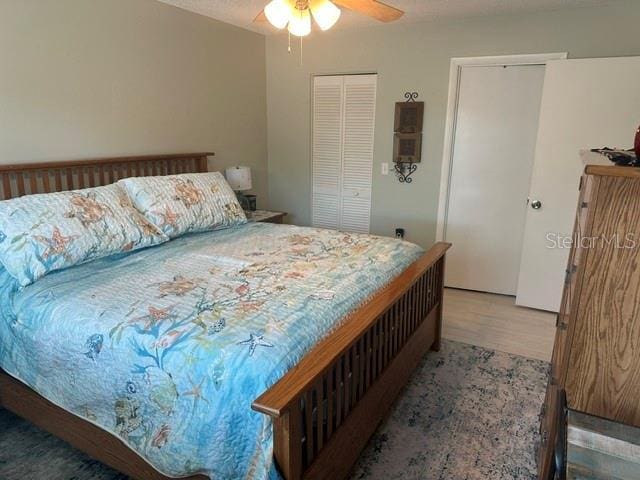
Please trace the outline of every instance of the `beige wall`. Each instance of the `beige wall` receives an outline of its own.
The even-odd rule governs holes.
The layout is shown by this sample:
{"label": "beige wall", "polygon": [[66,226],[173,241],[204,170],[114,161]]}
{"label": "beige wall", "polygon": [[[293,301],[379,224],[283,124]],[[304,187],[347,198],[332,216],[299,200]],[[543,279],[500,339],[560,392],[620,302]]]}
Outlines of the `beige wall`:
{"label": "beige wall", "polygon": [[[410,24],[401,24],[355,30],[316,32],[304,41],[302,67],[295,41],[293,54],[287,54],[287,35],[267,37],[268,140],[270,207],[290,212],[289,222],[301,224],[310,223],[310,87],[312,74],[330,73],[378,72],[378,87],[371,232],[391,236],[395,226],[406,227],[408,239],[426,246],[434,240],[443,145],[450,57],[553,52],[569,52],[569,58],[635,55],[640,54],[640,0],[624,0],[607,6],[522,15],[485,17]],[[380,164],[391,160],[394,102],[402,100],[404,91],[417,90],[425,104],[423,160],[411,185],[401,185],[393,175],[380,175]]]}
{"label": "beige wall", "polygon": [[209,167],[242,164],[253,167],[255,190],[263,204],[267,199],[266,150],[265,44],[263,36],[151,0],[0,0],[0,164],[118,155],[200,151],[213,151],[217,154]]}

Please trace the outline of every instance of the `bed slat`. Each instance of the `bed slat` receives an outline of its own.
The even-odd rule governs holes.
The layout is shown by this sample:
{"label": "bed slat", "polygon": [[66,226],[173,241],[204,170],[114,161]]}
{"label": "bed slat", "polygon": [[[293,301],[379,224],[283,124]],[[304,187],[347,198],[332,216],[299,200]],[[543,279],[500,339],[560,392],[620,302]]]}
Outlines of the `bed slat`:
{"label": "bed slat", "polygon": [[324,407],[325,403],[324,390],[324,377],[319,377],[314,387],[315,399],[315,414],[316,436],[314,448],[314,455],[323,448],[324,438],[324,425],[327,420],[325,416],[325,411]]}
{"label": "bed slat", "polygon": [[45,192],[47,192],[51,191],[50,178],[50,172],[47,170],[43,170],[42,176],[43,182],[43,188]]}
{"label": "bed slat", "polygon": [[304,399],[305,440],[306,446],[306,463],[310,463],[313,459],[314,448],[313,425],[313,413],[312,396],[313,392],[310,389],[305,392]]}
{"label": "bed slat", "polygon": [[7,172],[2,174],[3,190],[3,200],[7,199],[12,198],[11,183],[11,179],[10,174],[11,173]]}
{"label": "bed slat", "polygon": [[326,435],[327,440],[331,435],[333,431],[334,417],[335,390],[335,384],[336,366],[334,365],[330,370],[327,376],[327,412]]}
{"label": "bed slat", "polygon": [[339,359],[336,365],[336,430],[342,422],[343,405],[344,397],[344,355],[339,358]]}
{"label": "bed slat", "polygon": [[18,196],[23,196],[25,193],[25,182],[24,173],[22,172],[18,172],[16,176],[16,180],[18,193]]}
{"label": "bed slat", "polygon": [[30,193],[33,194],[37,193],[37,172],[33,171],[29,173],[29,179]]}

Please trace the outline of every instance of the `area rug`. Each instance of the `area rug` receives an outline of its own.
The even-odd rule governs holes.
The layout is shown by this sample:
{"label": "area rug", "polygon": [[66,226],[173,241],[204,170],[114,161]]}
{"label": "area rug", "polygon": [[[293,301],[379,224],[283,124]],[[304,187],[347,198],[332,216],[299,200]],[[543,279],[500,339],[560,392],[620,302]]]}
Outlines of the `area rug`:
{"label": "area rug", "polygon": [[451,341],[443,341],[443,347],[439,353],[427,355],[416,373],[394,407],[388,419],[378,430],[363,453],[354,471],[353,479],[488,480],[536,479],[535,451],[538,434],[538,413],[543,402],[548,363]]}
{"label": "area rug", "polygon": [[[482,479],[510,480],[535,478],[535,461],[534,454],[537,431],[537,415],[543,400],[547,363],[445,340],[441,351],[427,355],[394,407],[389,417],[378,430],[367,446],[353,472],[353,479],[477,480]],[[4,410],[0,410],[0,480],[35,478],[55,480],[122,480],[126,478]]]}

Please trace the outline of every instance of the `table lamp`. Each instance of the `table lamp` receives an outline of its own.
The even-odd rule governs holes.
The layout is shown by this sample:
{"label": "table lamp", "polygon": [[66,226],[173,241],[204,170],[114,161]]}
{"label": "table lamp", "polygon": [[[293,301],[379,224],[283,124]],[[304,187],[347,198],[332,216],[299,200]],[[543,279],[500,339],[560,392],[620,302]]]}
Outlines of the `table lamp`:
{"label": "table lamp", "polygon": [[248,197],[241,192],[247,191],[252,188],[251,168],[244,166],[234,166],[226,169],[225,174],[227,180],[232,189],[234,190],[239,201],[243,209],[247,210],[251,210],[251,203]]}

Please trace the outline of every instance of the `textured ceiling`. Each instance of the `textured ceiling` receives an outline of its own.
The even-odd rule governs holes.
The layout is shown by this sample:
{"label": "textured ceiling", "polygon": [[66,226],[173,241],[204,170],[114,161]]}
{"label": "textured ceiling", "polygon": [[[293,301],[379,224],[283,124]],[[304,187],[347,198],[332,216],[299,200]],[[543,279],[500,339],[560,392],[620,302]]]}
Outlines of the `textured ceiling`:
{"label": "textured ceiling", "polygon": [[[521,12],[529,12],[606,4],[613,0],[384,0],[385,3],[404,10],[406,14],[397,22],[413,22],[430,19],[448,17],[477,16],[503,14]],[[276,33],[276,29],[267,24],[253,24],[254,17],[262,10],[269,0],[158,0],[164,3],[217,19],[224,22],[265,34]],[[343,9],[343,13],[335,28],[347,28],[376,25],[381,23],[368,17]]]}

